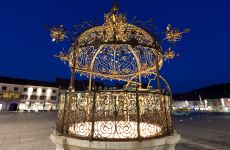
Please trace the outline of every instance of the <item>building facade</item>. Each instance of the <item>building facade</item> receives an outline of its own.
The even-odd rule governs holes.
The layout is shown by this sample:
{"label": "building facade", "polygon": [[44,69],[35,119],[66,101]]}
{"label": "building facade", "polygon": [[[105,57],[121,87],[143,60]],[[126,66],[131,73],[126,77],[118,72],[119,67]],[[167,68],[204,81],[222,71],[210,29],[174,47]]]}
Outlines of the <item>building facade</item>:
{"label": "building facade", "polygon": [[230,98],[222,98],[218,99],[207,99],[194,101],[182,100],[178,101],[174,101],[172,104],[172,109],[175,110],[179,109],[186,108],[189,110],[209,111],[226,112],[230,112]]}
{"label": "building facade", "polygon": [[11,78],[4,77],[0,77],[0,111],[30,111],[51,110],[57,110],[57,106],[59,97],[59,89],[56,83],[51,82],[47,82],[30,80]]}
{"label": "building facade", "polygon": [[[0,111],[45,111],[56,110],[58,109],[58,105],[60,94],[60,93],[64,92],[68,89],[70,80],[65,79],[61,79],[57,78],[55,82],[48,82],[32,80],[14,78],[4,77],[0,77]],[[100,82],[93,82],[93,88],[96,90],[113,90],[118,88],[122,88],[122,86],[109,86],[109,87],[104,84]],[[82,80],[80,81],[75,81],[75,90],[80,91],[87,91],[89,82],[87,81]]]}

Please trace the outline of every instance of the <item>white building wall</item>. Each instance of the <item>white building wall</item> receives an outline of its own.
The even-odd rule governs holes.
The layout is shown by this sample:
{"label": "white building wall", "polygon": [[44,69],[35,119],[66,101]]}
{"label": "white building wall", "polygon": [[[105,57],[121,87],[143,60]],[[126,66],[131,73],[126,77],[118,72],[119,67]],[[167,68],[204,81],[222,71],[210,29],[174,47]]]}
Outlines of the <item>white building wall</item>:
{"label": "white building wall", "polygon": [[[18,104],[18,108],[20,111],[29,110],[37,111],[42,110],[57,110],[57,106],[59,99],[59,89],[55,87],[36,86],[30,85],[22,85],[12,84],[0,83],[0,93],[9,92],[17,92],[20,94],[20,99],[16,101]],[[4,100],[0,98],[0,111],[7,111],[10,104],[9,103],[13,101],[15,100],[14,99]],[[8,88],[4,91],[2,91],[2,87],[6,87]],[[15,90],[16,87],[19,89],[16,91]],[[42,98],[43,96],[43,100]]]}
{"label": "white building wall", "polygon": [[207,111],[205,110],[214,111],[218,111],[225,112],[230,111],[230,98],[223,98],[219,99],[207,99],[200,101],[174,101],[172,104],[173,109],[176,109],[185,107],[190,109],[201,110]]}

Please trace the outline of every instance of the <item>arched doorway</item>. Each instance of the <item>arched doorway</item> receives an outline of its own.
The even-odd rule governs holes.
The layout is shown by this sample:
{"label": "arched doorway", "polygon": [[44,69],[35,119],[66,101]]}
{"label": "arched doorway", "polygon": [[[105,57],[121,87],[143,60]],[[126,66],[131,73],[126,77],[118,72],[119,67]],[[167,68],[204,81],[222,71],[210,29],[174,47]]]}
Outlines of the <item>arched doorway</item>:
{"label": "arched doorway", "polygon": [[18,104],[14,102],[15,103],[10,103],[8,111],[16,111],[17,109]]}

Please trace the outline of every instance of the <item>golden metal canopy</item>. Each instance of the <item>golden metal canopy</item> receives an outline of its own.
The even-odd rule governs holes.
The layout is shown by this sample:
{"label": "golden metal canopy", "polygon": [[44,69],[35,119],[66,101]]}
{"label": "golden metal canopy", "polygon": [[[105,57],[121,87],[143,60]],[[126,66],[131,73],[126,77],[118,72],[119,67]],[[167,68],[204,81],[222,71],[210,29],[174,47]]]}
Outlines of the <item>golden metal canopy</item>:
{"label": "golden metal canopy", "polygon": [[[116,10],[112,9],[109,13],[105,15],[105,21],[103,25],[94,27],[82,33],[77,39],[75,43],[70,52],[69,59],[69,64],[71,68],[75,69],[75,71],[90,77],[90,83],[92,77],[96,77],[112,79],[124,81],[141,85],[141,77],[147,74],[156,70],[156,63],[160,69],[163,63],[163,59],[160,46],[154,38],[149,33],[142,29],[134,25],[128,23],[126,18],[123,14],[119,14],[116,6]],[[158,59],[156,60],[156,56]]]}
{"label": "golden metal canopy", "polygon": [[[60,58],[64,62],[68,61],[72,72],[70,86],[68,91],[61,94],[57,124],[56,129],[61,135],[90,140],[109,141],[145,140],[162,136],[171,135],[173,131],[170,112],[172,97],[171,90],[167,81],[158,73],[163,64],[163,59],[169,60],[175,57],[176,53],[170,49],[163,54],[161,44],[165,40],[173,43],[180,40],[182,36],[187,30],[181,32],[175,28],[171,28],[170,24],[166,27],[165,37],[160,43],[149,33],[143,29],[127,22],[125,15],[118,13],[119,8],[116,0],[112,10],[104,16],[105,20],[102,25],[90,28],[79,35],[74,41],[68,53],[61,53],[55,56]],[[124,89],[110,90],[92,89],[91,81],[93,77],[124,81],[127,83]],[[74,90],[75,72],[89,77],[89,90],[83,92]],[[51,36],[53,41],[61,41],[65,37],[66,32],[61,25],[60,27],[51,28]],[[142,77],[146,77],[149,81],[145,90],[142,86]],[[151,81],[157,79],[157,89],[151,88]],[[136,86],[136,89],[128,88],[131,84]],[[151,75],[156,76],[153,79]]]}

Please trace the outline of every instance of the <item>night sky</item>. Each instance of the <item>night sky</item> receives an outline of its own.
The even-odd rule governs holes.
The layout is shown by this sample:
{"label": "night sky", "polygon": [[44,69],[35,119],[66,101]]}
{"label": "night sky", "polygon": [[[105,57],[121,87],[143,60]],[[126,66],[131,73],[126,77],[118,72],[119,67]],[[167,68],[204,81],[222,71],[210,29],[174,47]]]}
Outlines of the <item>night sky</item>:
{"label": "night sky", "polygon": [[[159,27],[163,29],[170,23],[174,26],[181,28],[189,27],[192,31],[185,35],[182,41],[178,42],[177,47],[173,48],[181,55],[169,63],[165,62],[164,66],[161,73],[169,82],[174,92],[185,92],[197,88],[213,84],[230,82],[230,50],[229,46],[230,42],[230,0],[148,0],[119,0],[120,12],[125,12],[130,20],[134,15],[147,20],[152,17]],[[70,29],[82,19],[89,20],[95,18],[103,18],[103,12],[108,12],[112,5],[113,0],[39,0],[35,1],[31,0],[1,0],[0,5],[0,52],[1,57],[0,62],[0,76],[4,76],[39,80],[54,81],[56,77],[69,78],[70,74],[68,67],[60,61],[52,56],[61,50],[62,44],[56,44],[51,42],[48,31],[43,28],[46,25],[54,26],[52,25],[63,24],[66,28]]]}

